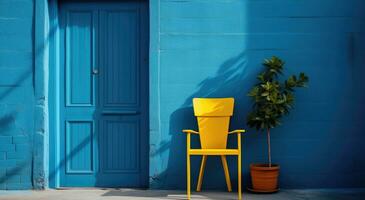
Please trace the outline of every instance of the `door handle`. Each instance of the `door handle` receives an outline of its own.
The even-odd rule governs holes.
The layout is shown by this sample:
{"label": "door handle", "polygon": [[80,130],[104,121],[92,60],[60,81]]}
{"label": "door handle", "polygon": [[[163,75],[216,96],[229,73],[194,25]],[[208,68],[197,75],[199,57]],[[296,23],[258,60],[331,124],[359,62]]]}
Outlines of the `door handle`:
{"label": "door handle", "polygon": [[99,73],[98,69],[93,69],[92,72],[93,76],[94,75],[100,74]]}

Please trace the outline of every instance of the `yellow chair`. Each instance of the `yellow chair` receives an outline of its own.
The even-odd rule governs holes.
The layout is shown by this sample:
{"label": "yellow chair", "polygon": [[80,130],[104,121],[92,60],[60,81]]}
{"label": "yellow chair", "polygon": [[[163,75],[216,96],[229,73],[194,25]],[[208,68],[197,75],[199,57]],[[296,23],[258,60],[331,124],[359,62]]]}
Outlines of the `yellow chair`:
{"label": "yellow chair", "polygon": [[[198,181],[197,187],[196,191],[201,191],[201,188],[205,165],[208,155],[220,156],[224,171],[228,191],[232,191],[228,167],[226,157],[228,155],[234,155],[238,156],[238,199],[242,200],[241,187],[241,133],[245,132],[245,130],[235,130],[228,133],[230,117],[233,113],[234,103],[234,98],[194,98],[193,103],[194,113],[197,118],[199,130],[199,132],[192,130],[183,130],[183,132],[187,134],[187,198],[190,199],[190,156],[195,155],[202,155],[202,159]],[[198,134],[200,137],[201,149],[190,149],[190,134]],[[237,149],[226,149],[228,134],[237,134]]]}

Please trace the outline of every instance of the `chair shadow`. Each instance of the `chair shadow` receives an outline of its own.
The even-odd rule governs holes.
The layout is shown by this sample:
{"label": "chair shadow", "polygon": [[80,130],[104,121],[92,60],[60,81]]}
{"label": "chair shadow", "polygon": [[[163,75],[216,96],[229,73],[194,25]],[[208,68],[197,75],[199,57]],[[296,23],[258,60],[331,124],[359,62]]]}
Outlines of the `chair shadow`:
{"label": "chair shadow", "polygon": [[[192,99],[196,97],[235,97],[235,103],[234,114],[230,122],[230,129],[246,129],[245,123],[246,115],[252,104],[246,96],[251,86],[247,84],[255,81],[257,72],[260,68],[247,70],[248,66],[247,55],[243,52],[226,61],[222,64],[214,77],[208,77],[199,84],[197,90],[185,100],[183,104],[170,115],[169,122],[169,134],[172,139],[160,143],[160,148],[150,154],[153,156],[169,152],[168,163],[166,169],[163,173],[152,175],[152,184],[160,188],[169,189],[185,189],[186,169],[186,137],[181,131],[184,129],[192,129],[197,130],[197,123],[193,112],[192,103]],[[203,189],[226,190],[224,174],[219,157],[213,156],[208,156],[203,184]],[[192,192],[195,188],[200,165],[200,156],[193,156],[191,160],[191,168]],[[232,184],[233,189],[236,190],[237,186],[237,158],[229,156],[228,161]],[[248,184],[248,163],[246,160],[242,163],[243,169],[244,185]],[[258,147],[256,140],[249,144],[243,143],[243,159],[247,154],[246,149]],[[237,143],[236,137],[229,136],[228,141],[228,148],[232,148],[236,147]],[[199,148],[200,144],[198,136],[192,136],[192,148]]]}
{"label": "chair shadow", "polygon": [[[181,200],[186,199],[186,196],[185,191],[169,190],[153,190],[123,189],[111,189],[113,190],[107,189],[109,190],[105,193],[101,195],[103,196],[124,197],[143,198],[162,199],[168,199]],[[209,192],[206,192],[202,193],[192,193],[192,198],[195,199],[208,199],[227,200],[231,200],[236,199],[236,195],[233,193],[219,193]]]}

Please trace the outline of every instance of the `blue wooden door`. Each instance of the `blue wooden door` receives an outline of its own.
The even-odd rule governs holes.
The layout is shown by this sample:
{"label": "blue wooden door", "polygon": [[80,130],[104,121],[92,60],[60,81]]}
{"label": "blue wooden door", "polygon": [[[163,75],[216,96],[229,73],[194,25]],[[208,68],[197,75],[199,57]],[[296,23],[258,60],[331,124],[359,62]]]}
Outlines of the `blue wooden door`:
{"label": "blue wooden door", "polygon": [[148,65],[148,40],[147,5],[141,1],[133,2],[129,1],[96,3],[95,1],[87,3],[83,1],[78,3],[61,3],[61,65],[60,90],[61,114],[62,126],[60,142],[60,157],[61,161],[60,172],[60,186],[65,187],[145,187],[148,183]]}

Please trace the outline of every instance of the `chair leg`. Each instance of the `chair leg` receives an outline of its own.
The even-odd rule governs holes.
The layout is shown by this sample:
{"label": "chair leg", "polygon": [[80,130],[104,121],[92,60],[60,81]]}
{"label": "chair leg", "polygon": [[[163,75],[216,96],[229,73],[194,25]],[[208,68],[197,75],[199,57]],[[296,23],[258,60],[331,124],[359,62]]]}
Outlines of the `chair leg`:
{"label": "chair leg", "polygon": [[190,156],[188,153],[187,158],[187,199],[190,199],[191,192],[190,191]]}
{"label": "chair leg", "polygon": [[191,170],[190,167],[190,155],[189,151],[190,153],[191,137],[189,133],[187,135],[187,147],[186,151],[187,161],[187,189],[186,187],[187,191],[187,199],[190,200],[191,192],[190,184],[191,186],[190,180],[191,176],[190,171]]}
{"label": "chair leg", "polygon": [[226,182],[228,191],[231,192],[232,190],[231,182],[230,178],[229,171],[227,163],[226,157],[227,156],[223,155],[222,154],[221,159],[224,170]]}
{"label": "chair leg", "polygon": [[242,198],[241,183],[242,185],[241,176],[241,151],[238,155],[238,199],[241,200]]}
{"label": "chair leg", "polygon": [[202,158],[200,170],[199,175],[198,182],[196,190],[198,192],[202,191],[201,190],[202,184],[204,173],[206,163],[207,157],[207,155],[203,155]]}

